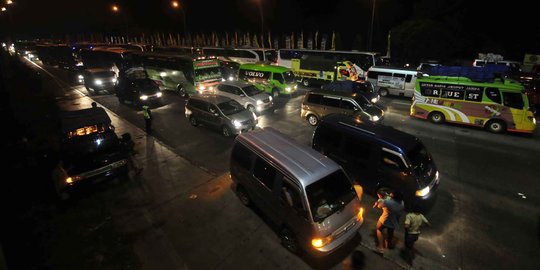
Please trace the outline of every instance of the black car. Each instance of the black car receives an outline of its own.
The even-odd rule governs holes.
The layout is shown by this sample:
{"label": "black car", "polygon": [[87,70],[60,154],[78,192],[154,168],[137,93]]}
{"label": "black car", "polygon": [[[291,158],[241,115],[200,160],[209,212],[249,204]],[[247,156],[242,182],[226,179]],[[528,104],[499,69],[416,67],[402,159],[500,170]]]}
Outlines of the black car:
{"label": "black car", "polygon": [[232,61],[230,61],[220,60],[220,67],[222,75],[222,77],[226,80],[233,81],[231,80],[236,80],[238,76],[238,72],[240,65],[239,63]]}
{"label": "black car", "polygon": [[380,99],[380,95],[374,90],[373,86],[370,82],[366,81],[356,81],[347,80],[343,81],[334,81],[325,85],[321,86],[321,89],[325,90],[350,93],[355,93],[359,94],[363,96],[368,100],[373,103],[377,103]]}
{"label": "black car", "polygon": [[138,68],[131,68],[124,72],[119,76],[116,88],[116,95],[120,103],[123,104],[127,101],[132,104],[139,107],[143,105],[160,105],[162,102],[162,92],[161,92],[158,84],[153,80],[148,77],[146,71],[142,68],[136,67]]}
{"label": "black car", "polygon": [[116,74],[112,71],[108,69],[102,68],[92,68],[84,70],[81,78],[83,82],[85,87],[89,93],[98,94],[101,92],[112,93],[114,92],[117,81]]}

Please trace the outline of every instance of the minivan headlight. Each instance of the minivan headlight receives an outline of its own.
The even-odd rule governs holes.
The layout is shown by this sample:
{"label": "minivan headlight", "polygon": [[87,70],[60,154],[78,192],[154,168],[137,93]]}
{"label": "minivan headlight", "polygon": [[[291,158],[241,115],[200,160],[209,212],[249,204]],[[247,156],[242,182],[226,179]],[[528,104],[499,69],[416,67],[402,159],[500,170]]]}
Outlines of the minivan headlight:
{"label": "minivan headlight", "polygon": [[419,197],[423,197],[430,193],[430,188],[431,187],[427,186],[424,188],[416,191],[416,196]]}
{"label": "minivan headlight", "polygon": [[241,122],[237,120],[233,120],[232,123],[233,124],[235,128],[240,128],[242,126]]}
{"label": "minivan headlight", "polygon": [[96,85],[102,85],[102,81],[98,79],[97,79],[94,81]]}
{"label": "minivan headlight", "polygon": [[147,100],[148,98],[148,96],[146,95],[141,95],[140,98],[142,100]]}
{"label": "minivan headlight", "polygon": [[375,116],[372,117],[372,119],[375,123],[376,122],[380,120],[380,117],[375,115]]}
{"label": "minivan headlight", "polygon": [[323,238],[313,238],[311,242],[313,247],[318,248],[320,248],[328,244],[333,240],[331,235],[328,236]]}
{"label": "minivan headlight", "polygon": [[260,100],[256,100],[256,104],[258,105],[262,105],[264,103]]}
{"label": "minivan headlight", "polygon": [[272,96],[269,96],[269,101],[272,101],[273,100]]}
{"label": "minivan headlight", "polygon": [[372,103],[376,103],[378,100],[378,98],[376,97],[372,98],[371,101]]}

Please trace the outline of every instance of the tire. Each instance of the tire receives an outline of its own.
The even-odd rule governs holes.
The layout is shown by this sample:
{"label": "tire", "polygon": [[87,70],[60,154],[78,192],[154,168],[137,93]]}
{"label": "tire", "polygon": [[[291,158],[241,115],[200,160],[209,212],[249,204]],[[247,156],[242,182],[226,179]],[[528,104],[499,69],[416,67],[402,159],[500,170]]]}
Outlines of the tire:
{"label": "tire", "polygon": [[308,79],[303,79],[302,82],[303,86],[308,87],[311,85]]}
{"label": "tire", "polygon": [[429,120],[433,123],[440,124],[438,123],[443,123],[445,120],[445,116],[441,112],[435,111],[433,112],[431,112],[428,116]]}
{"label": "tire", "polygon": [[185,90],[180,84],[177,88],[177,91],[180,96],[186,98],[190,97],[189,96]]}
{"label": "tire", "polygon": [[191,116],[189,119],[189,120],[191,124],[191,125],[195,127],[199,125],[198,121],[197,120],[194,116]]}
{"label": "tire", "polygon": [[379,90],[379,94],[384,97],[384,96],[388,96],[389,93],[387,89],[386,88],[382,88],[380,89]]}
{"label": "tire", "polygon": [[272,96],[275,97],[279,97],[280,93],[279,89],[274,88],[272,91]]}
{"label": "tire", "polygon": [[226,126],[222,126],[221,132],[224,137],[230,137],[232,135],[230,129]]}
{"label": "tire", "polygon": [[254,106],[253,105],[249,105],[248,104],[247,109],[253,113],[256,113],[256,110]]}
{"label": "tire", "polygon": [[506,130],[506,125],[503,121],[499,120],[491,120],[486,124],[486,128],[489,132],[493,133],[498,134],[504,133]]}
{"label": "tire", "polygon": [[280,235],[281,244],[290,252],[294,254],[299,254],[301,250],[296,237],[293,232],[289,229],[285,227],[281,230]]}
{"label": "tire", "polygon": [[308,123],[313,126],[316,126],[318,123],[319,122],[317,116],[316,116],[312,114],[308,115],[306,119],[307,119]]}
{"label": "tire", "polygon": [[251,200],[247,192],[246,191],[242,186],[238,186],[236,193],[241,202],[244,206],[250,206],[251,204]]}

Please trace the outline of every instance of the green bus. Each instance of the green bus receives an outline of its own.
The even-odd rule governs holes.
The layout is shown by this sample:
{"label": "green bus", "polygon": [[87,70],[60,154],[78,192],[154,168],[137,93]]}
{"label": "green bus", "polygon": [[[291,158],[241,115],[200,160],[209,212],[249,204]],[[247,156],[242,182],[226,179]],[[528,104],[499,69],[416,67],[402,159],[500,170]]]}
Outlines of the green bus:
{"label": "green bus", "polygon": [[247,81],[255,85],[259,89],[268,93],[275,97],[281,94],[291,94],[297,90],[297,81],[294,75],[290,69],[282,66],[271,65],[262,63],[258,63],[254,64],[243,64],[239,66],[238,77],[240,80]]}
{"label": "green bus", "polygon": [[144,67],[148,74],[148,76],[159,84],[161,90],[169,90],[177,92],[184,97],[209,91],[213,91],[214,87],[223,80],[219,61],[215,57],[198,55],[183,55],[164,53],[140,53],[133,56],[135,62],[139,63]]}

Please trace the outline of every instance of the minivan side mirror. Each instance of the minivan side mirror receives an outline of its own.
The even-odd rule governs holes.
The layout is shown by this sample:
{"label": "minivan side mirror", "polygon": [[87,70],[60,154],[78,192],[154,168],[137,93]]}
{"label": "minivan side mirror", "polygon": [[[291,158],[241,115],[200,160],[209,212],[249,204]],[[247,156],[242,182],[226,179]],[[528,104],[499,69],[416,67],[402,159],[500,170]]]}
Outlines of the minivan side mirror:
{"label": "minivan side mirror", "polygon": [[241,97],[245,97],[246,96],[242,93],[238,95]]}

